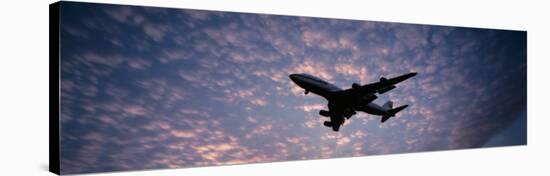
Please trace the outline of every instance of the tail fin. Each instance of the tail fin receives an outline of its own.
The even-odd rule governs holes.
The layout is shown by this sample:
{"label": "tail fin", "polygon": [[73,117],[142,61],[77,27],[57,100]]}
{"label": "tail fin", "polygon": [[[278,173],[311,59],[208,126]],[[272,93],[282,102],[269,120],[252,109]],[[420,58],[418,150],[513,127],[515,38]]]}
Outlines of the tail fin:
{"label": "tail fin", "polygon": [[393,106],[393,102],[391,101],[387,101],[386,103],[381,106],[386,110],[391,110]]}
{"label": "tail fin", "polygon": [[[386,115],[382,116],[381,123],[383,123],[389,119],[391,117],[395,116],[396,114],[397,113],[404,109],[408,107],[408,105],[404,105],[393,109],[391,109],[388,111],[390,114],[391,115]],[[386,104],[390,103],[390,108],[391,106],[391,101],[383,105],[386,106]]]}

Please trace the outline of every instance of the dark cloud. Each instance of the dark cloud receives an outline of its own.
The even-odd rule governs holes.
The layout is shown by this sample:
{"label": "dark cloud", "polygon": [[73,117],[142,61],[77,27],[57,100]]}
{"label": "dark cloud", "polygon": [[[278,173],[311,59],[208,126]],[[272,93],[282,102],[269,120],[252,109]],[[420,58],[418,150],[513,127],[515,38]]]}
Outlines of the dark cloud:
{"label": "dark cloud", "polygon": [[[327,19],[140,7],[104,5],[64,2],[62,6],[61,55],[61,170],[63,174],[71,173],[190,167],[216,165],[357,156],[524,144],[527,136],[515,134],[527,129],[522,120],[526,118],[526,32]],[[337,134],[322,126],[323,119],[317,111],[327,107],[324,99],[313,95],[304,96],[302,91],[287,78],[290,73],[305,72],[318,76],[344,88],[349,88],[353,82],[366,83],[378,80],[382,76],[390,77],[415,70],[419,75],[398,85],[397,89],[381,96],[377,103],[393,100],[396,105],[409,104],[408,108],[384,124],[380,124],[378,117],[362,114],[355,115]]]}

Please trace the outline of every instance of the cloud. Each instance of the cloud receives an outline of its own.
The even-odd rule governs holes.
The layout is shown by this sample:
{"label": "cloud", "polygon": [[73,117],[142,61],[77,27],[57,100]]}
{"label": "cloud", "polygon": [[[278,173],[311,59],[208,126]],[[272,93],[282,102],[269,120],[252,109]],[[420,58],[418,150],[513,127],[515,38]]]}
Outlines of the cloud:
{"label": "cloud", "polygon": [[332,80],[333,77],[331,73],[330,75],[329,69],[324,63],[315,61],[313,59],[309,58],[305,58],[301,63],[295,63],[297,64],[289,69],[291,73],[305,73],[315,75],[323,79],[328,80]]}
{"label": "cloud", "polygon": [[175,136],[175,137],[182,138],[190,138],[195,136],[194,133],[193,133],[189,131],[174,130],[170,132],[172,133],[171,134]]}
{"label": "cloud", "polygon": [[166,34],[165,33],[168,29],[166,26],[150,24],[147,24],[143,26],[143,30],[145,33],[147,35],[153,40],[157,42],[161,42]]}
{"label": "cloud", "polygon": [[122,57],[118,56],[111,57],[99,56],[98,54],[91,52],[86,52],[88,53],[84,53],[81,57],[86,61],[90,63],[95,64],[105,65],[113,67],[118,65],[125,61],[124,60]]}
{"label": "cloud", "polygon": [[358,78],[361,83],[366,83],[369,79],[369,74],[366,67],[357,67],[351,64],[336,64],[334,68],[335,72],[338,73],[342,74],[346,76],[354,76]]}
{"label": "cloud", "polygon": [[127,106],[129,107],[125,107],[124,110],[127,113],[131,115],[141,116],[147,114],[147,110],[142,107],[138,106]]}
{"label": "cloud", "polygon": [[86,38],[86,39],[90,37],[90,35],[87,31],[77,28],[76,28],[69,26],[63,26],[63,30],[67,32],[69,34],[76,37]]}
{"label": "cloud", "polygon": [[273,129],[273,125],[269,124],[265,124],[267,125],[262,125],[258,126],[250,132],[252,133],[250,134],[265,134],[263,135],[267,134],[267,132],[271,131]]}
{"label": "cloud", "polygon": [[127,62],[129,67],[133,68],[134,69],[143,70],[151,66],[151,62],[143,59],[131,59],[133,60],[128,60]]}
{"label": "cloud", "polygon": [[128,22],[129,19],[134,15],[131,8],[129,7],[119,7],[115,8],[107,8],[104,10],[106,14],[113,18],[114,19],[119,22]]}
{"label": "cloud", "polygon": [[303,109],[303,111],[308,112],[319,110],[324,108],[327,106],[324,104],[310,104],[306,105],[298,106],[297,109]]}
{"label": "cloud", "polygon": [[342,137],[344,138],[340,138],[337,140],[337,144],[340,145],[344,145],[350,143],[351,139],[350,141],[350,138],[346,137]]}
{"label": "cloud", "polygon": [[257,106],[263,106],[267,105],[267,101],[262,99],[253,99],[252,98],[251,103]]}
{"label": "cloud", "polygon": [[191,16],[191,18],[199,20],[209,20],[213,13],[211,12],[196,10],[183,10],[184,13],[190,16]]}

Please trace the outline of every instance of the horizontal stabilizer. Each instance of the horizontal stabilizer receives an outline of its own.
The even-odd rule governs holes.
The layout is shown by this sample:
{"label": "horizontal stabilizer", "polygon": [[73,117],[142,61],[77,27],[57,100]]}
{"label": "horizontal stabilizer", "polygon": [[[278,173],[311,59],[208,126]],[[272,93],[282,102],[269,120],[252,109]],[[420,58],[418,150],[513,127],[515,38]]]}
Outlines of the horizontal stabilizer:
{"label": "horizontal stabilizer", "polygon": [[405,105],[389,110],[390,115],[386,115],[382,116],[381,121],[381,123],[383,123],[389,119],[390,118],[396,115],[396,113],[397,113],[404,109],[408,107],[408,105]]}
{"label": "horizontal stabilizer", "polygon": [[381,118],[381,123],[383,123],[389,119],[389,118],[393,116],[386,115]]}
{"label": "horizontal stabilizer", "polygon": [[395,115],[395,114],[408,107],[408,105],[404,105],[399,107],[389,110],[391,111],[389,111],[394,117]]}

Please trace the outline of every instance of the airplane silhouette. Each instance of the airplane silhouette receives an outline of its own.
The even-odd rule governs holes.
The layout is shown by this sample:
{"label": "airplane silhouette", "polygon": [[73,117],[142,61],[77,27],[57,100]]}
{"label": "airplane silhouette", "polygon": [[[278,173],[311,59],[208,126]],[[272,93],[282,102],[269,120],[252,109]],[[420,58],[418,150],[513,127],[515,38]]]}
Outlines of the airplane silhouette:
{"label": "airplane silhouette", "polygon": [[394,85],[417,75],[416,71],[389,79],[383,77],[377,82],[364,85],[353,83],[351,88],[344,90],[336,86],[314,76],[305,73],[295,74],[290,74],[289,77],[297,85],[305,90],[305,94],[311,92],[325,98],[328,102],[328,110],[320,110],[319,114],[330,118],[330,121],[326,121],[322,124],[327,127],[332,127],[333,131],[339,131],[340,126],[345,122],[345,120],[356,114],[356,111],[361,111],[370,114],[382,116],[381,123],[383,123],[400,111],[409,106],[405,105],[393,108],[393,102],[389,101],[381,106],[371,102],[378,98],[377,94],[383,94],[397,87]]}

